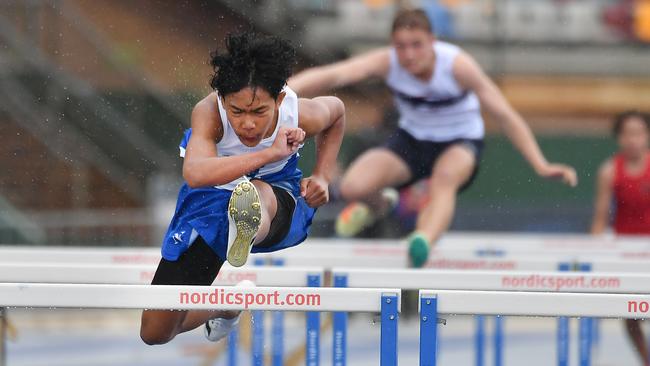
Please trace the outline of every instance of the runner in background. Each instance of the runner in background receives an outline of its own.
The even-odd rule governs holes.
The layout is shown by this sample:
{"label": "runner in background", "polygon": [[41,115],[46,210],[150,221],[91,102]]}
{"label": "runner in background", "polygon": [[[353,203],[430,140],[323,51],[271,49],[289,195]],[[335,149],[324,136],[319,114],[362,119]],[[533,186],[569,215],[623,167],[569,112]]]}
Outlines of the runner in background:
{"label": "runner in background", "polygon": [[575,170],[567,165],[548,163],[526,122],[510,105],[497,87],[472,57],[457,46],[437,40],[427,15],[421,10],[403,10],[394,19],[391,36],[392,44],[333,64],[308,69],[289,79],[288,84],[301,95],[313,95],[373,78],[382,78],[393,93],[396,106],[400,114],[399,127],[384,146],[371,149],[361,155],[351,164],[340,183],[341,196],[352,203],[338,216],[336,227],[339,236],[355,236],[390,211],[397,200],[388,188],[404,188],[422,179],[430,178],[430,202],[420,211],[415,230],[409,237],[409,256],[414,267],[422,267],[428,258],[430,248],[449,227],[455,208],[457,194],[470,185],[476,176],[483,146],[484,124],[481,112],[482,107],[498,121],[505,133],[539,176],[558,179],[571,186],[578,184]]}
{"label": "runner in background", "polygon": [[[615,117],[613,132],[618,144],[618,151],[614,156],[603,163],[599,170],[597,181],[597,191],[595,201],[595,211],[591,230],[591,234],[601,234],[608,228],[610,213],[614,212],[613,228],[616,235],[650,235],[650,117],[646,114],[634,111],[627,111]],[[625,320],[628,334],[645,366],[650,366],[647,344],[642,330],[640,320]]]}

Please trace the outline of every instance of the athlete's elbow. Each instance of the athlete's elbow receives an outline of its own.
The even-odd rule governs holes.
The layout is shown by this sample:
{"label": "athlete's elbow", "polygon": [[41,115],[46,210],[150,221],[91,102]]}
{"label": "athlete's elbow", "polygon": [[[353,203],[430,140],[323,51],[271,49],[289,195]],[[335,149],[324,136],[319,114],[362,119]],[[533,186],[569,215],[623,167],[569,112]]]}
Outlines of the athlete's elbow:
{"label": "athlete's elbow", "polygon": [[198,188],[206,184],[204,184],[201,172],[194,168],[187,165],[183,167],[183,178],[187,184],[191,188]]}
{"label": "athlete's elbow", "polygon": [[331,104],[330,115],[332,116],[333,124],[337,124],[343,128],[345,127],[345,105],[343,101],[339,98],[331,95]]}
{"label": "athlete's elbow", "polygon": [[345,113],[345,105],[343,101],[339,98],[335,96],[332,96],[335,109],[340,115],[344,115]]}

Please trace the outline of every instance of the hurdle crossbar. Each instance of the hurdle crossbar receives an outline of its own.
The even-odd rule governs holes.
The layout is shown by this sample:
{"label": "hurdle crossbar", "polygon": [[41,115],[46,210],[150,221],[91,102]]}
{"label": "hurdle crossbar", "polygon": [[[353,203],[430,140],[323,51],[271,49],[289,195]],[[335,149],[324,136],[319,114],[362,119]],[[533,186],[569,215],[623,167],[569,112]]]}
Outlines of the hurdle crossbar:
{"label": "hurdle crossbar", "polygon": [[112,247],[108,248],[88,247],[46,246],[0,246],[0,262],[35,262],[58,263],[107,264],[142,264],[157,265],[161,258],[159,247]]}
{"label": "hurdle crossbar", "polygon": [[347,280],[347,286],[367,288],[378,287],[392,287],[404,289],[412,289],[461,290],[550,292],[599,293],[628,293],[650,294],[650,275],[632,274],[577,272],[526,272],[504,271],[465,271],[443,270],[405,269],[400,270],[392,269],[377,269],[333,268],[333,276],[345,276]]}
{"label": "hurdle crossbar", "polygon": [[[447,269],[464,269],[549,271],[557,269],[559,263],[590,263],[593,270],[603,271],[646,272],[650,261],[650,252],[635,244],[635,249],[626,249],[622,245],[610,250],[574,250],[565,250],[560,247],[549,249],[531,249],[524,245],[502,247],[496,244],[473,247],[463,247],[439,246],[433,253],[431,258],[424,266],[428,268]],[[344,266],[370,268],[408,268],[408,260],[405,246],[388,240],[381,244],[355,240],[353,245],[348,241],[316,239],[299,246],[278,252],[266,254],[257,254],[252,257],[270,260],[281,260],[288,266],[321,266],[325,267]],[[139,248],[19,247],[1,246],[0,251],[0,263],[11,263],[24,262],[132,265],[156,265],[160,259],[159,248]]]}
{"label": "hurdle crossbar", "polygon": [[527,292],[478,291],[427,290],[421,290],[420,299],[436,299],[438,314],[476,315],[507,315],[514,316],[571,317],[622,318],[638,319],[647,317],[650,312],[650,295],[620,294],[553,293]]}
{"label": "hurdle crossbar", "polygon": [[381,297],[385,294],[400,294],[400,289],[356,289],[299,287],[295,288],[273,287],[256,287],[250,288],[234,287],[180,286],[82,284],[6,283],[0,283],[0,307],[81,308],[142,309],[183,310],[264,310],[295,311],[317,311],[376,312],[381,311]]}
{"label": "hurdle crossbar", "polygon": [[[147,265],[122,265],[118,266],[109,264],[21,263],[0,263],[0,282],[56,283],[112,284],[150,284],[157,266]],[[213,285],[234,285],[243,280],[249,280],[260,286],[298,287],[307,286],[307,277],[312,274],[323,275],[323,269],[316,267],[285,267],[245,266],[236,268],[226,264],[221,269]]]}

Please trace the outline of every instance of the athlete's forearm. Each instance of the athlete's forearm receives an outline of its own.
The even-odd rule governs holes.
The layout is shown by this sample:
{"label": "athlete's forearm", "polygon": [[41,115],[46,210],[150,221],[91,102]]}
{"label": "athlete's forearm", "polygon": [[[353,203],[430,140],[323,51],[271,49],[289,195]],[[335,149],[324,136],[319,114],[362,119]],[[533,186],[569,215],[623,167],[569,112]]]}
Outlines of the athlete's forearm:
{"label": "athlete's forearm", "polygon": [[302,97],[313,97],[326,91],[340,86],[335,68],[333,65],[327,65],[325,66],[315,67],[303,71],[290,78],[287,83],[296,93]]}
{"label": "athlete's forearm", "polygon": [[505,133],[512,143],[536,172],[541,171],[548,163],[541,150],[531,130],[522,118],[517,115],[514,115],[502,122],[505,132]]}
{"label": "athlete's forearm", "polygon": [[604,233],[607,227],[607,223],[606,220],[600,217],[595,217],[592,223],[590,233],[593,235],[598,235]]}
{"label": "athlete's forearm", "polygon": [[522,155],[536,172],[540,172],[548,163],[543,154],[531,130],[522,117],[513,109],[505,98],[498,89],[491,83],[486,83],[479,93],[479,97],[482,103],[486,108],[499,122],[506,135],[515,147]]}
{"label": "athlete's forearm", "polygon": [[591,234],[596,235],[601,234],[605,232],[608,226],[609,222],[609,202],[601,202],[597,200],[594,215],[591,226],[590,231]]}
{"label": "athlete's forearm", "polygon": [[597,235],[604,233],[607,228],[608,224],[609,212],[609,198],[603,196],[601,192],[598,192],[596,200],[594,210],[594,214],[590,230],[591,234]]}
{"label": "athlete's forearm", "polygon": [[591,234],[602,234],[608,227],[612,202],[611,173],[610,165],[606,163],[599,169],[598,178],[596,182],[596,191],[594,207],[594,214],[591,227]]}
{"label": "athlete's forearm", "polygon": [[197,158],[184,161],[183,168],[183,176],[188,185],[193,188],[222,185],[233,181],[267,164],[276,160],[276,158],[270,148],[255,152],[235,156],[221,157]]}
{"label": "athlete's forearm", "polygon": [[337,158],[343,138],[345,129],[345,109],[343,103],[337,98],[332,98],[328,103],[330,110],[330,118],[331,124],[315,137],[317,153],[316,156],[316,163],[313,171],[313,175],[322,176],[327,182],[331,182],[332,177],[332,173],[336,165]]}

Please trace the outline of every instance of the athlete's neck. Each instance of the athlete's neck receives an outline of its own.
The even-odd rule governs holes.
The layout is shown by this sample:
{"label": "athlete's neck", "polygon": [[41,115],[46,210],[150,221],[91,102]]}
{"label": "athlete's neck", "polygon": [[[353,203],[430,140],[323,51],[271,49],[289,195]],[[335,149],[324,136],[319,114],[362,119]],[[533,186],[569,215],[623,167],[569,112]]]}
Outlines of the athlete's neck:
{"label": "athlete's neck", "polygon": [[421,73],[415,74],[413,75],[418,79],[427,82],[431,80],[434,74],[435,69],[436,59],[435,53],[434,53],[431,59],[431,60],[427,66]]}
{"label": "athlete's neck", "polygon": [[647,164],[649,156],[648,156],[650,152],[646,150],[642,153],[637,155],[631,156],[625,156],[625,170],[629,175],[635,176],[643,173]]}
{"label": "athlete's neck", "polygon": [[276,108],[274,113],[273,120],[274,122],[263,137],[263,139],[265,139],[271,137],[275,131],[277,127],[279,116],[279,108]]}

